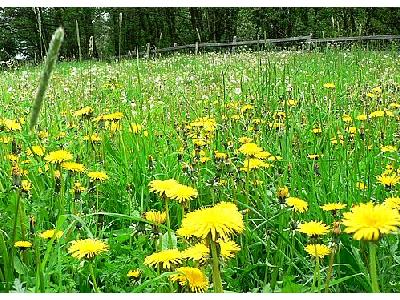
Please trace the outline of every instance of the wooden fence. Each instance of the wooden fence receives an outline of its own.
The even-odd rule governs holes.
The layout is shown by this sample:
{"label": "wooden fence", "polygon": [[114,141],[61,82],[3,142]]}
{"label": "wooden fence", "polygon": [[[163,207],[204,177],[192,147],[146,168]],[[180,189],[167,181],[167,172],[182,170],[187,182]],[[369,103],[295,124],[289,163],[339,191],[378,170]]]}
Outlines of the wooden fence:
{"label": "wooden fence", "polygon": [[163,53],[187,49],[194,49],[194,53],[197,54],[200,48],[209,48],[230,47],[234,53],[236,47],[250,45],[271,45],[289,42],[304,42],[308,47],[308,48],[319,43],[323,43],[350,42],[354,41],[358,42],[362,41],[383,40],[391,41],[400,39],[400,35],[375,35],[363,36],[347,37],[325,38],[317,38],[313,39],[311,34],[311,35],[276,39],[261,39],[245,41],[237,41],[237,37],[234,37],[232,42],[216,43],[208,42],[210,43],[201,43],[197,42],[193,44],[184,45],[178,46],[175,42],[175,46],[157,49],[155,46],[152,50],[149,42],[146,46],[146,50],[138,53],[134,52],[129,55],[125,55],[125,57],[140,56],[148,57],[152,54],[156,55],[159,53]]}

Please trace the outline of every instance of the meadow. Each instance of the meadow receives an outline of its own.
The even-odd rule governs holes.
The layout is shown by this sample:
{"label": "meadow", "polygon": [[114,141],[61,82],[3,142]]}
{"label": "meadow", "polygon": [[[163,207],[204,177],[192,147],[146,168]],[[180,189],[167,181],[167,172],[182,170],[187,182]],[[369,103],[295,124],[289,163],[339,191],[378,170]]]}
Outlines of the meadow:
{"label": "meadow", "polygon": [[119,62],[57,62],[36,128],[31,132],[28,128],[32,104],[39,81],[41,66],[0,71],[0,290],[4,292],[287,292],[400,292],[399,210],[400,206],[399,184],[400,180],[399,151],[400,68],[398,52],[327,48],[323,51],[242,52],[233,54],[209,53],[198,55],[177,54],[159,59],[124,60]]}

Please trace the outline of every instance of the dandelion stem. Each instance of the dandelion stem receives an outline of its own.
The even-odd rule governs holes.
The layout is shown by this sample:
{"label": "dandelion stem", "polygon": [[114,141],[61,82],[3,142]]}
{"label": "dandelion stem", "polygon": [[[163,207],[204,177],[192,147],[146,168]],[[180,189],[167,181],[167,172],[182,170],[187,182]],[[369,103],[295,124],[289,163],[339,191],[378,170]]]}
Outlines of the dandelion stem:
{"label": "dandelion stem", "polygon": [[213,275],[212,276],[213,278],[214,292],[219,293],[223,293],[222,281],[220,272],[219,267],[219,262],[216,244],[215,241],[213,241],[211,237],[209,237],[209,241],[211,250],[212,260],[212,271]]}
{"label": "dandelion stem", "polygon": [[333,269],[333,265],[335,254],[335,249],[336,248],[332,247],[332,251],[330,255],[329,262],[329,266],[328,268],[326,281],[325,286],[325,291],[323,292],[327,293],[329,288],[329,285],[332,274]]}
{"label": "dandelion stem", "polygon": [[92,278],[93,286],[93,287],[96,293],[98,293],[101,291],[98,288],[95,275],[93,268],[93,264],[90,260],[89,265],[89,270]]}
{"label": "dandelion stem", "polygon": [[168,248],[172,248],[172,243],[171,226],[170,222],[169,207],[169,203],[168,198],[165,198],[166,214],[166,218],[168,230]]}
{"label": "dandelion stem", "polygon": [[316,290],[315,289],[315,286],[318,278],[318,283],[319,281],[319,258],[320,257],[316,256],[315,268],[314,273],[312,285],[312,291]]}
{"label": "dandelion stem", "polygon": [[377,279],[376,260],[377,243],[373,242],[369,242],[369,268],[371,281],[372,287],[372,292],[375,293],[380,293],[379,286]]}

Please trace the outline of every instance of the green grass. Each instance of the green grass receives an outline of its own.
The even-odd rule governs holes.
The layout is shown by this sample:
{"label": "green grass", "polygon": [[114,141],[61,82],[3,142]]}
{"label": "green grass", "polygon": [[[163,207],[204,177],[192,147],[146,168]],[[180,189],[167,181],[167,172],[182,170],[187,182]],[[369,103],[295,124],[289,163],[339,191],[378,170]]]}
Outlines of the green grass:
{"label": "green grass", "polygon": [[[398,185],[390,189],[383,187],[376,179],[390,162],[397,170],[399,153],[380,152],[381,145],[399,146],[399,109],[390,109],[395,116],[359,121],[356,116],[390,108],[389,103],[400,102],[400,72],[398,52],[344,51],[327,49],[322,52],[246,52],[229,55],[210,53],[197,56],[179,55],[157,60],[123,61],[119,63],[89,62],[60,63],[56,65],[38,122],[38,131],[48,131],[47,139],[27,131],[30,113],[40,74],[40,67],[27,67],[12,71],[2,71],[0,82],[1,119],[25,119],[21,131],[10,132],[2,125],[0,138],[10,138],[9,143],[0,143],[0,287],[1,291],[20,290],[35,292],[93,292],[93,286],[88,267],[68,254],[69,242],[75,239],[93,237],[107,241],[110,251],[96,258],[93,265],[98,287],[103,292],[174,292],[179,287],[169,285],[168,275],[144,265],[144,258],[155,251],[155,234],[142,218],[142,213],[151,209],[164,210],[164,201],[149,192],[148,184],[151,180],[173,178],[198,190],[199,196],[189,204],[191,210],[223,201],[232,201],[238,204],[239,210],[249,209],[245,217],[245,232],[234,239],[243,247],[233,259],[222,261],[223,290],[238,292],[311,292],[315,263],[304,250],[308,238],[294,230],[299,222],[319,220],[331,225],[334,220],[330,213],[321,210],[320,205],[337,201],[347,204],[346,212],[353,205],[371,200],[381,204],[388,196],[399,196]],[[354,241],[350,235],[341,232],[338,253],[335,258],[329,292],[370,292],[367,243]],[[27,156],[26,151],[31,145],[42,145],[49,152],[63,148],[73,153],[74,160],[83,163],[88,171],[105,171],[110,179],[92,186],[86,174],[74,175],[62,170],[59,182],[54,178],[55,164],[45,171],[46,162],[38,156]],[[378,250],[378,277],[381,292],[400,292],[398,235],[388,235],[381,239]],[[214,138],[203,149],[210,160],[205,163],[194,163],[194,144],[185,132],[185,125],[201,117],[215,117],[217,127]],[[250,137],[260,146],[283,160],[273,162],[271,168],[254,170],[247,175],[241,169],[244,156],[237,151],[241,144],[238,139],[244,136]],[[125,115],[120,122],[121,129],[114,132],[99,123],[73,116],[73,112],[85,106],[93,107],[93,116],[120,111]],[[306,200],[310,208],[304,213],[295,213],[277,200],[277,188],[287,185],[291,195]],[[19,167],[29,172],[21,178],[32,182],[32,190],[25,194],[13,185],[12,163],[6,156],[12,153],[17,154]],[[170,200],[171,229],[177,231],[181,222],[181,209],[178,203]],[[38,237],[38,233],[55,227],[65,232],[60,240],[46,241]],[[313,290],[324,291],[329,258],[320,259],[321,286]],[[284,129],[278,130],[270,127],[277,111],[285,112]],[[13,246],[13,231],[15,227],[15,240],[30,240],[33,247],[22,252]],[[221,164],[212,159],[215,150],[228,153],[229,163]],[[71,190],[76,180],[88,189],[76,200]],[[128,271],[139,267],[143,272],[138,282],[132,282],[126,275]],[[99,133],[102,142],[94,144],[84,140],[84,136]],[[129,131],[129,123],[143,124],[143,130],[136,134]],[[376,86],[382,87],[382,93],[371,98],[366,95]],[[332,144],[330,139],[343,135],[344,144]],[[180,250],[186,248],[187,243],[178,237],[177,245]],[[350,125],[358,128],[354,136],[345,131]],[[354,120],[348,125],[341,119],[345,113]],[[357,181],[367,184],[365,192],[356,188]],[[249,103],[254,107],[242,114],[240,108]],[[298,104],[291,108],[287,102],[290,98],[298,100]],[[211,268],[208,264],[204,269],[211,283]],[[336,89],[325,88],[324,83],[334,82]],[[317,161],[306,157],[310,154],[322,155]],[[192,172],[182,168],[184,162],[193,167]],[[322,128],[322,134],[313,134],[312,128]],[[251,123],[255,119],[262,120],[258,127]],[[330,235],[322,239],[327,244],[332,239]],[[359,134],[362,126],[365,134]]]}

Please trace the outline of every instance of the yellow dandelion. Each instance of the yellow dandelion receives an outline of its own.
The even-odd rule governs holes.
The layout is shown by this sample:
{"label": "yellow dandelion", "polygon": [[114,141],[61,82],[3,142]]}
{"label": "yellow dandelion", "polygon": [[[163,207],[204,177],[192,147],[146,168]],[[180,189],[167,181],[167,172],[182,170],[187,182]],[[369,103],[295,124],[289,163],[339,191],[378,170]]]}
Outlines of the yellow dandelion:
{"label": "yellow dandelion", "polygon": [[22,249],[26,249],[31,247],[32,245],[32,243],[28,241],[18,241],[14,243],[14,247]]}
{"label": "yellow dandelion", "polygon": [[356,117],[358,119],[356,120],[363,121],[364,121],[368,119],[368,116],[365,114],[361,114]]}
{"label": "yellow dandelion", "polygon": [[74,172],[81,173],[85,171],[85,169],[84,165],[79,163],[73,162],[65,162],[60,165],[65,169]]}
{"label": "yellow dandelion", "polygon": [[243,167],[240,168],[241,171],[250,171],[254,169],[263,168],[267,168],[271,167],[271,165],[267,163],[266,163],[260,159],[254,158],[248,158],[250,159],[245,159],[243,163]]}
{"label": "yellow dandelion", "polygon": [[331,82],[327,83],[326,82],[323,86],[328,89],[334,89],[335,88],[335,84]]}
{"label": "yellow dandelion", "polygon": [[242,144],[250,143],[254,140],[253,139],[249,137],[244,136],[239,138],[239,142]]}
{"label": "yellow dandelion", "polygon": [[71,256],[76,258],[79,259],[91,259],[100,254],[108,251],[109,247],[105,242],[98,240],[88,238],[90,239],[72,241],[71,245],[68,250],[68,253],[72,255]]}
{"label": "yellow dandelion", "polygon": [[322,206],[319,206],[323,209],[321,210],[328,211],[334,211],[342,209],[346,207],[348,205],[341,203],[330,203],[326,204]]}
{"label": "yellow dandelion", "polygon": [[212,207],[199,209],[195,211],[188,213],[182,221],[182,227],[176,231],[179,236],[188,237],[194,236],[199,238],[206,239],[209,234],[215,242],[218,238],[227,239],[235,233],[242,233],[244,229],[243,216],[238,210],[237,206],[235,204],[228,202],[222,202]]}
{"label": "yellow dandelion", "polygon": [[51,163],[59,163],[57,164],[67,161],[72,160],[73,158],[72,154],[68,151],[64,150],[56,150],[58,151],[53,151],[44,157],[45,160]]}
{"label": "yellow dandelion", "polygon": [[104,181],[108,179],[110,177],[105,173],[107,172],[101,171],[94,171],[92,172],[88,172],[87,174],[89,178],[93,181],[97,180],[100,181]]}
{"label": "yellow dandelion", "polygon": [[167,191],[168,191],[173,188],[180,183],[173,179],[169,179],[167,180],[154,180],[149,183],[150,191],[155,193],[161,196],[166,195]]}
{"label": "yellow dandelion", "polygon": [[43,147],[35,145],[36,146],[33,146],[26,151],[28,156],[32,156],[30,155],[34,154],[41,157],[45,155],[44,154],[45,149]]}
{"label": "yellow dandelion", "polygon": [[318,134],[322,133],[322,129],[320,128],[313,128],[312,131],[314,134]]}
{"label": "yellow dandelion", "polygon": [[137,279],[139,278],[141,274],[141,270],[139,269],[133,269],[135,270],[130,270],[127,274],[128,277],[130,278]]}
{"label": "yellow dandelion", "polygon": [[329,229],[329,227],[327,225],[320,221],[319,222],[315,221],[311,221],[299,225],[297,231],[307,234],[307,236],[313,236],[324,235],[328,233]]}
{"label": "yellow dandelion", "polygon": [[173,199],[179,202],[180,203],[184,203],[193,199],[193,198],[197,198],[198,194],[198,191],[194,188],[181,184],[176,184],[172,186],[172,188],[166,191],[166,196],[171,199]]}
{"label": "yellow dandelion", "polygon": [[11,119],[4,119],[3,122],[4,126],[10,131],[20,131],[22,129],[21,125],[18,121]]}
{"label": "yellow dandelion", "polygon": [[308,210],[308,203],[305,201],[299,198],[295,197],[289,197],[286,199],[286,203],[289,207],[293,207],[294,211],[302,213]]}
{"label": "yellow dandelion", "polygon": [[181,263],[182,255],[182,253],[177,249],[168,249],[158,252],[156,252],[146,257],[144,261],[144,264],[151,266],[161,264],[164,269],[172,269],[170,268]]}
{"label": "yellow dandelion", "polygon": [[395,209],[400,210],[400,197],[389,197],[387,198],[386,198],[383,204],[393,209]]}
{"label": "yellow dandelion", "polygon": [[330,254],[331,253],[331,249],[327,246],[323,244],[310,244],[305,247],[305,251],[309,254],[314,257],[322,258]]}
{"label": "yellow dandelion", "polygon": [[237,252],[239,252],[241,249],[239,245],[233,241],[231,240],[227,240],[225,241],[221,239],[218,239],[217,243],[219,244],[220,248],[220,253],[223,258],[228,259],[233,258]]}
{"label": "yellow dandelion", "polygon": [[346,123],[348,123],[352,122],[352,117],[349,115],[345,114],[342,116],[342,120]]}
{"label": "yellow dandelion", "polygon": [[395,152],[397,151],[397,147],[395,146],[387,145],[389,146],[383,146],[380,148],[381,152]]}
{"label": "yellow dandelion", "polygon": [[74,112],[73,115],[76,117],[85,116],[89,116],[93,113],[93,109],[89,106],[85,106],[87,107],[84,107]]}
{"label": "yellow dandelion", "polygon": [[130,126],[129,131],[136,134],[141,132],[143,128],[144,127],[140,124],[135,123],[131,123]]}
{"label": "yellow dandelion", "polygon": [[392,187],[399,183],[400,179],[400,176],[395,175],[397,174],[394,174],[390,175],[383,175],[377,176],[377,181],[386,187]]}
{"label": "yellow dandelion", "polygon": [[28,180],[22,180],[21,183],[21,187],[22,191],[27,192],[29,192],[30,191],[32,187],[32,183]]}
{"label": "yellow dandelion", "polygon": [[371,201],[367,203],[358,205],[352,208],[351,212],[344,213],[343,223],[346,227],[344,231],[347,233],[354,233],[353,238],[357,240],[365,240],[369,241],[374,240],[378,240],[381,236],[381,235],[393,232],[397,232],[400,225],[400,216],[397,210],[395,210],[384,204],[378,204],[374,205]]}
{"label": "yellow dandelion", "polygon": [[357,182],[356,184],[356,188],[360,190],[365,190],[367,189],[367,185],[365,183],[361,182]]}
{"label": "yellow dandelion", "polygon": [[188,248],[182,252],[182,258],[193,259],[191,260],[198,261],[202,261],[208,258],[210,253],[210,251],[208,247],[204,244],[202,243],[198,243]]}
{"label": "yellow dandelion", "polygon": [[287,186],[282,187],[278,188],[277,193],[278,198],[284,199],[283,198],[289,197],[289,190]]}
{"label": "yellow dandelion", "polygon": [[61,231],[54,229],[49,229],[51,230],[47,230],[39,234],[40,237],[44,239],[51,239],[55,236],[56,239],[60,239],[63,235],[64,234],[63,231]]}
{"label": "yellow dandelion", "polygon": [[174,282],[178,282],[180,286],[185,286],[189,288],[191,292],[205,292],[208,288],[208,280],[206,276],[200,269],[191,267],[182,267],[176,269],[177,274],[170,275],[170,280]]}
{"label": "yellow dandelion", "polygon": [[247,156],[253,156],[260,152],[264,151],[263,150],[262,148],[258,146],[254,143],[245,143],[237,150]]}
{"label": "yellow dandelion", "polygon": [[162,224],[166,221],[166,212],[152,211],[147,211],[149,212],[145,212],[144,216],[146,220],[151,222],[157,225]]}

